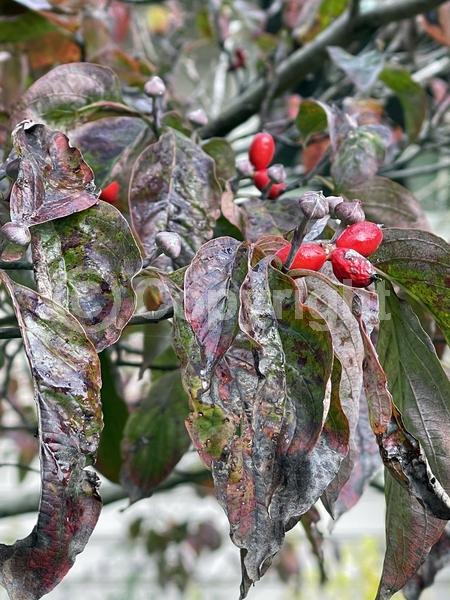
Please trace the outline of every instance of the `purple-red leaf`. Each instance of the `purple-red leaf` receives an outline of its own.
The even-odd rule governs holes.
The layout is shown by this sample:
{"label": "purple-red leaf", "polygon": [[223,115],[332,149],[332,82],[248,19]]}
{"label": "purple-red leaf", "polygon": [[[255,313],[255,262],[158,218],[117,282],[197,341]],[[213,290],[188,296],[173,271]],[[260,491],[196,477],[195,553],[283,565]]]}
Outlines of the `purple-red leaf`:
{"label": "purple-red leaf", "polygon": [[83,550],[95,526],[101,510],[101,501],[97,493],[98,481],[94,473],[84,467],[94,462],[102,424],[100,397],[100,368],[97,354],[78,323],[63,307],[29,289],[14,283],[1,271],[0,278],[11,296],[23,338],[24,345],[33,376],[36,400],[38,406],[41,453],[42,491],[37,524],[30,535],[11,546],[0,545],[0,581],[6,588],[11,600],[36,600],[53,589],[73,565],[76,555]]}
{"label": "purple-red leaf", "polygon": [[141,270],[142,262],[140,253],[126,220],[116,208],[102,201],[85,211],[33,228],[33,255],[36,280],[39,291],[68,309],[79,321],[98,351],[116,342],[135,310],[136,300],[132,285],[133,277]]}
{"label": "purple-red leaf", "polygon": [[13,142],[15,151],[20,159],[18,175],[11,190],[10,203],[11,221],[29,226],[60,218],[84,210],[97,203],[93,172],[83,159],[78,149],[71,147],[68,138],[61,132],[52,130],[41,124],[32,124],[24,122],[13,131]]}

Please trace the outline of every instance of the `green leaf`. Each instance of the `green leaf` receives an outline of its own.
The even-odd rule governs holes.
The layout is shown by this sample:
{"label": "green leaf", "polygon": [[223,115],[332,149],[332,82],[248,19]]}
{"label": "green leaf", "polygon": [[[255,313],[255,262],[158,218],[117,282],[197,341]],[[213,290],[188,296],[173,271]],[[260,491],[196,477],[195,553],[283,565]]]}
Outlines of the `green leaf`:
{"label": "green leaf", "polygon": [[19,156],[18,176],[12,187],[10,201],[11,221],[30,226],[59,218],[84,210],[97,203],[93,172],[85,162],[78,149],[71,147],[68,139],[63,133],[52,130],[41,124],[31,125],[25,123],[15,129],[13,133],[14,152]]}
{"label": "green leaf", "polygon": [[398,183],[382,176],[376,176],[357,185],[352,185],[343,189],[343,194],[350,199],[358,199],[362,201],[365,214],[367,219],[373,222],[382,224],[388,227],[396,227],[418,229],[428,229],[428,222],[424,212],[419,202],[409,190]]}
{"label": "green leaf", "polygon": [[306,99],[301,101],[300,107],[296,118],[295,123],[301,135],[302,141],[306,144],[311,136],[316,133],[321,133],[327,130],[328,126],[329,111],[324,104],[318,101],[310,99]]}
{"label": "green leaf", "polygon": [[121,102],[121,90],[120,81],[110,68],[90,63],[70,63],[56,67],[40,78],[33,84],[21,98],[11,119],[14,124],[26,119],[55,126],[66,131],[83,120],[78,112],[82,108],[94,103],[102,101]]}
{"label": "green leaf", "polygon": [[14,16],[2,16],[0,19],[0,44],[24,42],[40,37],[51,31],[58,30],[55,26],[43,16],[35,12],[30,11]]}
{"label": "green leaf", "polygon": [[303,43],[309,42],[316,37],[319,33],[325,29],[338,17],[344,12],[348,5],[348,0],[306,0],[302,5],[302,9],[298,21],[301,24],[297,31],[297,35]]}
{"label": "green leaf", "polygon": [[126,425],[122,445],[123,463],[120,475],[121,483],[128,493],[131,503],[151,495],[156,487],[167,477],[189,447],[190,442],[184,422],[188,412],[188,398],[183,388],[179,371],[173,371],[162,376],[152,385],[148,395],[130,416]]}
{"label": "green leaf", "polygon": [[80,213],[33,228],[33,255],[36,279],[39,291],[67,308],[79,321],[98,351],[114,343],[134,313],[136,302],[131,280],[141,270],[142,262],[140,253],[127,222],[118,210],[105,202],[100,201],[97,205]]}
{"label": "green leaf", "polygon": [[427,106],[426,92],[411,76],[409,72],[402,68],[397,66],[387,66],[382,71],[379,78],[389,88],[396,94],[403,108],[406,128],[410,141],[416,140],[421,130],[423,122],[426,116]]}
{"label": "green leaf", "polygon": [[389,600],[395,592],[401,589],[414,575],[429,553],[432,546],[440,537],[446,525],[445,521],[435,518],[386,471],[385,476],[386,520],[386,549],[381,580],[376,600]]}
{"label": "green leaf", "polygon": [[0,280],[7,289],[13,302],[33,380],[36,403],[38,407],[42,490],[37,524],[30,535],[11,546],[0,544],[0,581],[7,590],[11,600],[37,599],[51,591],[61,580],[74,563],[76,555],[83,550],[95,526],[101,510],[101,501],[97,492],[98,480],[94,472],[84,467],[94,462],[102,425],[100,394],[101,379],[98,357],[79,324],[63,307],[27,288],[14,283],[0,270]]}
{"label": "green leaf", "polygon": [[446,491],[450,494],[450,475],[447,458],[450,452],[450,438],[448,434],[450,426],[450,383],[441,365],[430,340],[421,327],[419,321],[407,302],[398,299],[391,288],[390,293],[386,298],[385,317],[381,319],[378,346],[379,357],[387,376],[389,387],[396,405],[400,410],[406,429],[420,441],[433,471]]}
{"label": "green leaf", "polygon": [[216,167],[216,174],[218,178],[228,182],[231,179],[236,176],[235,154],[229,142],[222,138],[211,138],[202,145],[203,150],[214,159]]}
{"label": "green leaf", "polygon": [[399,284],[416,300],[425,305],[433,315],[447,340],[450,341],[450,295],[448,291],[450,282],[450,247],[445,240],[425,231],[392,228],[385,230],[383,242],[378,250],[371,258],[371,262],[392,281]]}
{"label": "green leaf", "polygon": [[164,135],[156,142],[144,150],[134,165],[130,187],[129,203],[132,222],[135,230],[148,256],[152,255],[156,249],[154,238],[159,231],[168,231],[178,233],[182,240],[182,252],[176,263],[180,265],[188,264],[202,244],[212,237],[215,221],[220,215],[220,202],[221,192],[215,176],[215,165],[213,159],[191,140],[172,130]]}
{"label": "green leaf", "polygon": [[120,470],[122,465],[121,446],[124,430],[129,414],[127,404],[125,403],[117,370],[115,369],[108,352],[102,352],[99,356],[101,365],[102,379],[101,399],[104,424],[100,439],[100,444],[98,449],[96,465],[97,470],[111,481],[115,483],[119,483],[120,477]]}
{"label": "green leaf", "polygon": [[369,90],[378,79],[380,73],[384,65],[384,57],[377,50],[373,50],[361,53],[355,56],[349,53],[337,46],[330,46],[326,48],[331,59],[338,67],[342,69],[359,90],[365,92]]}

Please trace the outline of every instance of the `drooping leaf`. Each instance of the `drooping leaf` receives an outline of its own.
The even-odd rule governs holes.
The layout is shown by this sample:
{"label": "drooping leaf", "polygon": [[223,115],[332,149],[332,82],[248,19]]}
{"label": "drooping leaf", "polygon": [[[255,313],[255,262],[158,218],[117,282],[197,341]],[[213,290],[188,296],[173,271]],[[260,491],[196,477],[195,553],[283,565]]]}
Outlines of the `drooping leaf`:
{"label": "drooping leaf", "polygon": [[70,569],[77,554],[83,550],[96,524],[101,508],[101,502],[97,492],[98,482],[94,473],[84,468],[94,461],[102,425],[100,398],[100,369],[97,355],[77,321],[61,306],[29,289],[14,283],[0,271],[1,282],[6,286],[13,301],[27,356],[32,371],[40,424],[41,466],[42,490],[37,524],[30,535],[11,546],[0,544],[0,581],[6,588],[11,600],[36,600],[51,591]]}
{"label": "drooping leaf", "polygon": [[118,376],[117,370],[113,364],[111,358],[107,352],[102,352],[99,356],[101,365],[102,381],[101,398],[104,426],[101,433],[97,456],[96,467],[99,472],[114,483],[119,483],[120,470],[122,465],[121,446],[124,430],[129,414],[128,407],[124,400],[122,386]]}
{"label": "drooping leaf", "polygon": [[185,428],[185,419],[188,413],[188,399],[182,385],[179,370],[163,374],[151,387],[148,395],[130,416],[126,425],[122,445],[123,462],[120,474],[121,485],[127,490],[131,503],[151,495],[156,487],[167,477],[189,447],[190,441]]}
{"label": "drooping leaf", "polygon": [[309,139],[313,134],[325,132],[328,127],[329,112],[326,106],[317,100],[309,99],[305,99],[301,101],[299,110],[296,118],[295,123],[301,135],[303,142],[306,144]]}
{"label": "drooping leaf", "polygon": [[325,568],[325,562],[323,548],[324,536],[318,525],[321,520],[320,513],[314,505],[303,515],[300,521],[304,529],[311,546],[313,552],[317,559],[320,575],[321,583],[325,583],[327,580],[327,576]]}
{"label": "drooping leaf", "polygon": [[148,256],[155,251],[155,235],[162,230],[178,233],[182,240],[182,251],[177,263],[187,264],[201,245],[212,236],[215,221],[219,216],[221,191],[215,177],[214,161],[196,144],[177,132],[171,131],[166,133],[156,142],[143,151],[134,165],[130,187],[129,201],[132,224]]}
{"label": "drooping leaf", "polygon": [[119,79],[109,68],[90,63],[71,63],[58,66],[50,71],[35,82],[21,98],[11,120],[15,124],[26,119],[58,127],[66,131],[83,120],[78,111],[83,108],[96,102],[104,101],[121,102],[121,91]]}
{"label": "drooping leaf", "polygon": [[433,471],[446,491],[450,493],[450,477],[447,458],[450,452],[450,440],[448,434],[450,423],[450,383],[443,369],[432,344],[407,302],[398,299],[391,288],[390,293],[386,298],[386,315],[380,322],[380,330],[378,342],[378,353],[387,377],[389,387],[396,405],[400,411],[406,428],[421,443]]}
{"label": "drooping leaf", "polygon": [[400,284],[412,297],[426,306],[433,315],[446,338],[450,342],[450,296],[449,292],[450,278],[450,246],[442,239],[428,232],[408,229],[393,229],[385,229],[383,242],[379,249],[371,258],[374,265],[396,283]]}
{"label": "drooping leaf", "polygon": [[424,589],[430,586],[434,583],[435,577],[439,571],[448,566],[450,559],[450,537],[448,527],[447,527],[437,542],[433,546],[428,556],[425,561],[414,576],[406,585],[403,590],[406,600],[419,600]]}
{"label": "drooping leaf", "polygon": [[36,278],[39,291],[67,308],[80,322],[98,351],[114,343],[133,314],[136,306],[135,294],[132,287],[132,279],[141,270],[142,264],[140,253],[126,220],[117,209],[103,201],[83,212],[33,228],[33,255]]}
{"label": "drooping leaf", "polygon": [[[364,387],[369,409],[369,421],[380,449],[380,453],[384,463],[390,474],[436,517],[446,520],[450,519],[450,498],[432,473],[419,442],[405,429],[400,413],[393,403],[391,394],[388,389],[386,376],[377,357],[376,351],[360,319],[359,320],[361,333],[365,348],[364,371]],[[355,308],[356,315],[359,308]]]}
{"label": "drooping leaf", "polygon": [[377,50],[372,50],[361,53],[357,55],[353,55],[337,46],[330,46],[326,48],[331,59],[338,67],[342,69],[359,90],[364,92],[369,90],[377,80],[380,73],[384,65],[384,56]]}
{"label": "drooping leaf", "polygon": [[381,127],[373,126],[361,126],[348,132],[344,139],[339,146],[332,161],[331,173],[338,189],[343,189],[361,184],[372,178],[377,172],[379,167],[383,163],[385,154],[385,142],[381,134],[383,132]]}
{"label": "drooping leaf", "polygon": [[414,141],[418,136],[421,130],[423,122],[426,116],[427,106],[426,92],[422,86],[414,80],[408,71],[401,67],[397,66],[386,66],[380,74],[379,79],[396,94],[403,108],[406,128],[410,141]]}
{"label": "drooping leaf", "polygon": [[435,518],[401,485],[385,470],[386,521],[386,549],[381,580],[377,595],[376,600],[389,600],[395,592],[401,589],[414,575],[429,553],[432,546],[440,537],[445,527],[445,521]]}
{"label": "drooping leaf", "polygon": [[184,282],[184,295],[185,315],[195,333],[203,355],[207,372],[210,371],[231,345],[238,330],[239,291],[247,271],[248,251],[246,245],[228,237],[222,237],[210,241],[202,246],[187,269]]}
{"label": "drooping leaf", "polygon": [[216,167],[216,174],[218,178],[223,180],[228,181],[236,175],[235,154],[229,142],[222,138],[211,138],[202,145],[203,150],[214,159]]}
{"label": "drooping leaf", "polygon": [[425,229],[429,227],[427,219],[420,204],[410,191],[398,183],[382,176],[376,176],[360,184],[348,187],[343,190],[344,195],[350,199],[358,199],[362,201],[364,211],[367,219],[373,222],[382,224],[386,227],[397,227],[419,229]]}
{"label": "drooping leaf", "polygon": [[85,159],[94,171],[97,185],[101,187],[111,182],[111,173],[115,165],[122,159],[129,158],[132,146],[138,143],[140,139],[148,138],[147,134],[152,135],[146,123],[142,120],[134,117],[124,116],[107,117],[83,124],[71,131],[71,140],[82,152]]}
{"label": "drooping leaf", "polygon": [[14,149],[19,158],[19,167],[18,176],[12,187],[10,201],[11,220],[29,226],[60,218],[86,209],[94,205],[98,200],[95,191],[94,177],[91,169],[84,161],[79,151],[70,146],[68,139],[63,133],[51,130],[44,125],[30,125],[25,123],[15,129],[13,133]]}

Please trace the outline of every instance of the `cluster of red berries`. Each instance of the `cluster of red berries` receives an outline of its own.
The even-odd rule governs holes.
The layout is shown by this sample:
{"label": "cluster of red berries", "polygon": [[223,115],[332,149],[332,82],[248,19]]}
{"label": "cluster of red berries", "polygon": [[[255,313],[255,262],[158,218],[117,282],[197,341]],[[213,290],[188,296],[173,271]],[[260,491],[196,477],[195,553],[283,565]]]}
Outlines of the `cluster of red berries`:
{"label": "cluster of red berries", "polygon": [[256,134],[253,139],[248,152],[249,160],[255,169],[253,176],[253,180],[254,184],[258,189],[267,193],[267,197],[273,200],[277,198],[286,190],[286,184],[282,181],[276,181],[268,168],[272,161],[275,153],[275,142],[271,134],[265,132]]}
{"label": "cluster of red berries", "polygon": [[[322,267],[326,260],[330,260],[334,274],[338,280],[356,287],[366,287],[374,281],[375,275],[375,269],[367,258],[376,251],[383,239],[383,233],[379,226],[369,221],[362,221],[351,225],[336,239],[335,248],[332,244],[310,243],[303,243],[293,258],[289,269],[308,269],[316,271]],[[291,250],[291,244],[287,244],[275,254],[285,265]]]}

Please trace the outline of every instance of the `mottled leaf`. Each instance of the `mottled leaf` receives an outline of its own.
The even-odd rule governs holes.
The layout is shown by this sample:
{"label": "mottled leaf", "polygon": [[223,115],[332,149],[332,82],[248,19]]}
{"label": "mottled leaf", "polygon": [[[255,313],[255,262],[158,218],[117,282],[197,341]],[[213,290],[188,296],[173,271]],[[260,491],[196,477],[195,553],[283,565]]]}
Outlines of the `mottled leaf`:
{"label": "mottled leaf", "polygon": [[414,575],[429,553],[432,546],[440,537],[445,527],[445,521],[435,518],[385,470],[386,522],[386,549],[381,580],[376,600],[389,600],[395,592],[401,589]]}
{"label": "mottled leaf", "polygon": [[152,494],[155,488],[167,477],[189,447],[190,441],[184,424],[188,411],[188,398],[182,386],[179,370],[162,375],[151,387],[147,396],[130,416],[126,425],[122,445],[123,463],[120,475],[121,484],[126,490],[132,503]]}
{"label": "mottled leaf", "polygon": [[71,63],[58,66],[50,71],[34,83],[21,98],[11,120],[13,124],[17,123],[25,119],[41,122],[56,126],[66,131],[82,120],[78,111],[82,108],[99,101],[121,102],[121,91],[119,79],[109,68],[89,63]]}
{"label": "mottled leaf", "polygon": [[11,221],[30,226],[66,216],[87,209],[98,201],[95,191],[94,177],[91,169],[84,161],[79,151],[71,146],[68,139],[63,133],[51,130],[42,124],[32,125],[25,123],[15,129],[13,133],[14,149],[20,159],[18,175],[11,191],[10,203]]}
{"label": "mottled leaf", "polygon": [[396,94],[403,108],[406,128],[410,141],[414,141],[418,136],[421,130],[423,122],[425,118],[427,109],[427,102],[426,93],[423,87],[414,80],[408,71],[401,67],[397,66],[387,66],[381,72],[379,78],[389,88]]}
{"label": "mottled leaf", "polygon": [[246,245],[228,237],[222,237],[210,241],[202,246],[187,269],[184,282],[184,295],[185,315],[195,333],[203,355],[206,366],[207,374],[230,347],[238,330],[239,291],[247,271],[248,251]]}
{"label": "mottled leaf", "polygon": [[127,222],[117,209],[101,200],[97,205],[83,212],[33,228],[33,255],[36,278],[39,291],[67,308],[80,322],[98,351],[114,343],[134,313],[136,302],[131,280],[141,270],[142,259]]}
{"label": "mottled leaf", "polygon": [[104,426],[100,438],[100,442],[97,455],[96,468],[103,475],[115,483],[119,483],[119,475],[122,464],[121,445],[124,430],[129,414],[128,407],[124,400],[122,385],[117,371],[107,351],[99,355],[101,367],[102,381],[101,397]]}
{"label": "mottled leaf", "polygon": [[203,150],[214,159],[216,168],[216,174],[218,178],[227,181],[236,176],[235,154],[229,142],[222,138],[211,138],[202,145]]}
{"label": "mottled leaf", "polygon": [[396,227],[420,229],[429,229],[429,224],[419,202],[409,190],[398,183],[382,176],[376,176],[360,184],[348,187],[343,190],[344,195],[350,199],[358,199],[362,201],[364,211],[367,219],[373,222],[382,224],[387,227]]}
{"label": "mottled leaf", "polygon": [[413,578],[409,580],[403,591],[406,600],[419,600],[424,589],[432,585],[438,572],[449,565],[450,559],[450,536],[448,526],[439,539],[432,548],[428,556]]}
{"label": "mottled leaf", "polygon": [[320,572],[320,577],[322,585],[327,581],[327,577],[325,567],[325,562],[323,549],[324,537],[322,532],[318,526],[321,520],[320,513],[314,505],[303,515],[300,521],[304,529],[311,546],[313,552],[317,559],[318,565]]}
{"label": "mottled leaf", "polygon": [[188,264],[200,246],[212,236],[215,221],[219,216],[221,192],[215,177],[214,161],[202,149],[189,139],[174,131],[170,131],[142,152],[134,165],[130,187],[129,201],[132,223],[147,255],[152,255],[156,249],[154,239],[156,234],[161,231],[168,231],[178,233],[182,239],[182,251],[177,263]]}
{"label": "mottled leaf", "polygon": [[101,187],[111,182],[111,173],[114,167],[119,161],[129,157],[130,151],[130,146],[137,144],[140,140],[146,138],[149,131],[148,125],[143,120],[133,117],[125,116],[121,117],[107,117],[83,124],[71,131],[71,140],[82,152],[85,159],[93,170],[96,178],[96,184]]}
{"label": "mottled leaf", "polygon": [[442,239],[428,232],[406,229],[393,229],[385,229],[383,242],[379,249],[371,258],[374,265],[396,283],[400,284],[412,297],[426,306],[433,315],[445,336],[450,342],[450,246]]}
{"label": "mottled leaf", "polygon": [[329,46],[327,49],[329,55],[334,64],[344,71],[349,78],[361,92],[366,92],[371,88],[377,80],[380,73],[384,65],[384,56],[377,50],[370,50],[359,54],[355,56],[337,46]]}
{"label": "mottled leaf", "polygon": [[0,273],[1,282],[6,286],[13,301],[33,377],[40,427],[42,490],[37,524],[30,535],[11,546],[0,544],[0,581],[7,590],[11,600],[36,600],[52,590],[72,566],[77,554],[83,550],[96,524],[101,508],[101,502],[97,492],[98,482],[94,473],[84,467],[94,461],[102,424],[100,397],[100,369],[97,355],[77,321],[61,306],[29,289],[14,283],[4,274]]}

